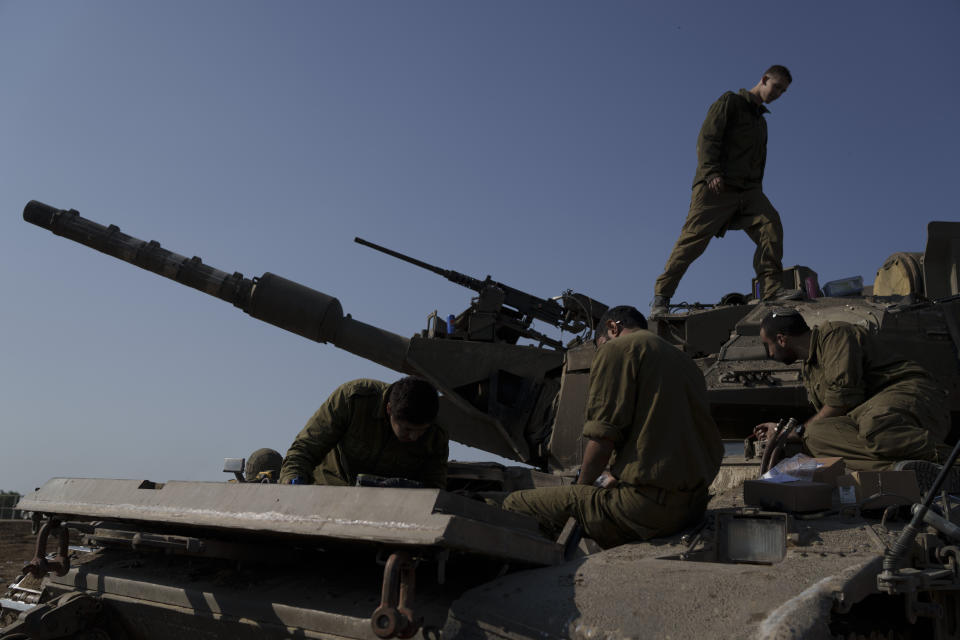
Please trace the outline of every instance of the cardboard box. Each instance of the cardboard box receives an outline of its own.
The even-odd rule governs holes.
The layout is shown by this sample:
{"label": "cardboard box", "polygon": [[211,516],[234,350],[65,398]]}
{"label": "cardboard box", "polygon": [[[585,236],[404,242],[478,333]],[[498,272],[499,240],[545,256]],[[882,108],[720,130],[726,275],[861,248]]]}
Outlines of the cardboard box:
{"label": "cardboard box", "polygon": [[743,485],[744,503],[749,506],[755,506],[775,511],[798,512],[806,512],[819,511],[830,509],[832,505],[833,486],[829,483],[800,481],[781,483],[759,480],[746,480]]}
{"label": "cardboard box", "polygon": [[859,504],[861,509],[878,509],[894,505],[907,505],[920,502],[920,491],[914,471],[908,470],[904,471],[856,471],[836,479],[841,505]]}
{"label": "cardboard box", "polygon": [[845,474],[845,465],[843,457],[826,457],[822,458],[813,458],[824,466],[815,469],[812,478],[812,482],[823,482],[835,487],[837,479]]}

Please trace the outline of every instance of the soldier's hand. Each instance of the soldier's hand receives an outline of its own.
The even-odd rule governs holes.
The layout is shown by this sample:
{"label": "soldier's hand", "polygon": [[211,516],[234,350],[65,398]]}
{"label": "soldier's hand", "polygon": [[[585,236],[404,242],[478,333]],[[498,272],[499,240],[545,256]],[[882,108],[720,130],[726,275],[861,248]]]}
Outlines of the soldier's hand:
{"label": "soldier's hand", "polygon": [[753,431],[754,436],[759,440],[766,440],[772,437],[777,427],[777,423],[771,422],[763,423],[756,426]]}
{"label": "soldier's hand", "polygon": [[618,479],[605,469],[594,483],[594,485],[603,488],[614,488],[618,483]]}
{"label": "soldier's hand", "polygon": [[708,181],[707,184],[708,189],[715,194],[718,195],[723,191],[724,187],[724,182],[722,176],[716,176]]}

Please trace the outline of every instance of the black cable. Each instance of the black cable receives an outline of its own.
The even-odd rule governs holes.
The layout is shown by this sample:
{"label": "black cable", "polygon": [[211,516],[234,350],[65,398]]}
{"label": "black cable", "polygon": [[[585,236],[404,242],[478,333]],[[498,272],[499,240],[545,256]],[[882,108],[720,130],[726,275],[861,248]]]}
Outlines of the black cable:
{"label": "black cable", "polygon": [[891,579],[901,560],[909,550],[914,538],[919,531],[923,519],[934,499],[939,493],[940,488],[943,484],[960,454],[960,441],[959,439],[934,482],[924,497],[919,509],[915,511],[911,520],[903,530],[895,543],[884,555],[881,578],[886,581]]}

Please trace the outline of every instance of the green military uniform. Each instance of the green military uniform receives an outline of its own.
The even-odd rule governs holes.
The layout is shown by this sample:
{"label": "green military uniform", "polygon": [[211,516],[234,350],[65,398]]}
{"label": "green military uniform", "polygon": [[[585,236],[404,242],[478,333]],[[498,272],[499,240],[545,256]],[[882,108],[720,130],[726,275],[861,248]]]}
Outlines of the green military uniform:
{"label": "green military uniform", "polygon": [[629,542],[673,533],[696,523],[703,513],[708,499],[708,488],[718,471],[724,448],[717,428],[710,415],[703,375],[688,356],[650,332],[639,329],[605,343],[596,354],[591,371],[583,437],[609,439],[615,443],[615,457],[609,471],[620,480],[618,486],[608,489],[577,485],[517,491],[506,497],[503,508],[537,517],[545,533],[554,538],[571,515],[578,520],[587,535],[606,548]]}
{"label": "green military uniform", "polygon": [[[664,272],[655,283],[655,296],[672,297],[683,275],[692,262],[703,253],[712,237],[722,237],[727,229],[743,229],[757,246],[752,263],[761,285],[764,299],[774,295],[782,286],[783,230],[779,215],[761,190],[766,160],[767,126],[763,115],[769,111],[761,104],[756,103],[745,88],[738,93],[727,92],[710,107],[698,138],[698,167],[694,180],[690,209],[680,235],[667,261]],[[724,190],[718,195],[707,189],[707,183],[719,175],[724,181]]]}
{"label": "green military uniform", "polygon": [[390,387],[388,383],[367,379],[361,379],[346,383],[337,388],[316,412],[297,436],[287,453],[281,469],[280,482],[287,482],[296,477],[326,485],[354,485],[358,474],[371,474],[387,477],[401,477],[418,481],[428,487],[445,488],[447,470],[448,436],[440,426],[434,425],[414,442],[401,442],[394,434],[386,410]]}
{"label": "green military uniform", "polygon": [[842,322],[827,322],[811,330],[810,352],[803,366],[803,379],[810,401],[818,411],[824,406],[851,408],[846,415],[818,420],[805,426],[804,439],[806,448],[815,456],[839,456],[845,458],[846,466],[853,470],[877,470],[887,468],[897,461],[907,459],[936,460],[936,444],[942,443],[949,430],[950,422],[947,391],[920,365],[889,352],[867,328]]}

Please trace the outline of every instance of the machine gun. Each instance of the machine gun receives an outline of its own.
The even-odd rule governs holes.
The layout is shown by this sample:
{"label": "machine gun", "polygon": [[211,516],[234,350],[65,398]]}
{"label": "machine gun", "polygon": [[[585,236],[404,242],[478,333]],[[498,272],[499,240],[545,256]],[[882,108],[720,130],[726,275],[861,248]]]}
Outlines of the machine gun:
{"label": "machine gun", "polygon": [[493,280],[489,275],[483,280],[452,270],[439,267],[363,239],[356,236],[355,242],[437,274],[456,284],[478,293],[471,306],[456,318],[453,327],[448,327],[434,316],[430,334],[486,341],[500,341],[514,344],[521,337],[537,341],[541,345],[562,349],[563,343],[531,328],[533,320],[545,322],[562,331],[577,334],[595,329],[607,306],[587,296],[567,290],[555,298],[544,299]]}

